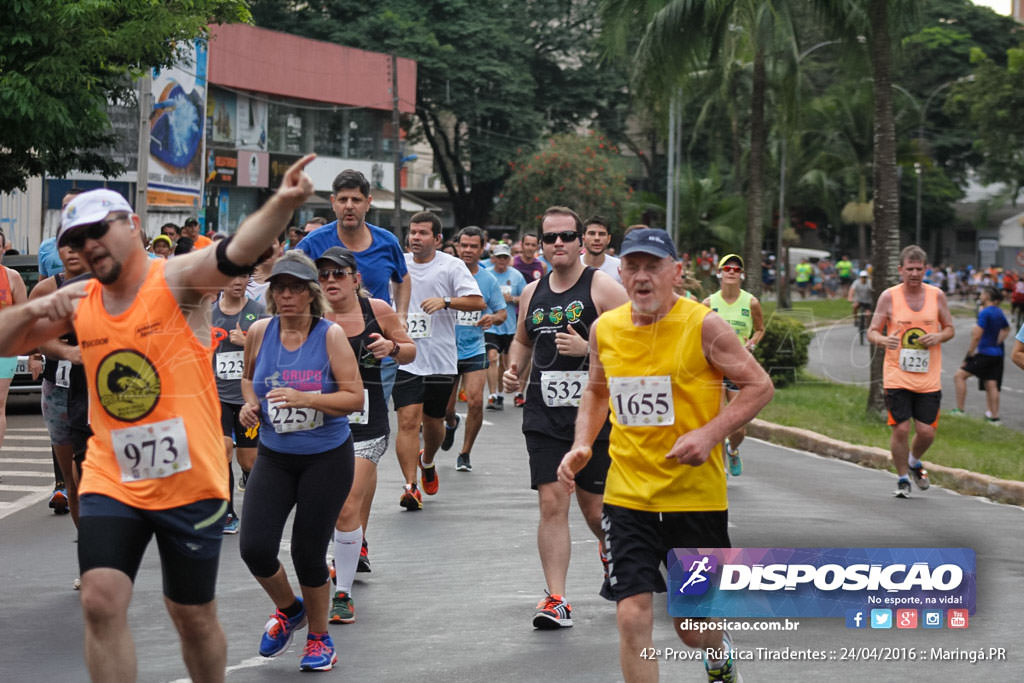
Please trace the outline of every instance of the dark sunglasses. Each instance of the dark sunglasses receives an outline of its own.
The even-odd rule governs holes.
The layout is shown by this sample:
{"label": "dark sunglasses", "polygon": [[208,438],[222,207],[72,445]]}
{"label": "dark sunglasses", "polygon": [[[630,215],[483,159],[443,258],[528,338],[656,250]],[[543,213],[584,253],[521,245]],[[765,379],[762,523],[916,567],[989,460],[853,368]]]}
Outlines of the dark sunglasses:
{"label": "dark sunglasses", "polygon": [[296,295],[308,290],[309,285],[305,282],[275,282],[270,284],[270,289],[274,294],[279,294],[287,290]]}
{"label": "dark sunglasses", "polygon": [[542,242],[546,244],[555,244],[558,239],[561,239],[564,244],[579,239],[579,235],[577,231],[563,231],[561,232],[548,232],[541,235]]}
{"label": "dark sunglasses", "polygon": [[352,272],[341,269],[326,269],[324,270],[318,270],[318,277],[320,281],[328,281],[332,276],[338,280],[342,280],[349,276],[355,275]]}
{"label": "dark sunglasses", "polygon": [[114,222],[121,220],[128,220],[128,216],[121,215],[108,218],[102,221],[87,226],[83,228],[77,228],[67,234],[65,238],[60,242],[59,246],[69,247],[72,251],[78,251],[82,249],[86,240],[90,239],[94,240],[98,240],[104,237],[109,230],[110,225]]}

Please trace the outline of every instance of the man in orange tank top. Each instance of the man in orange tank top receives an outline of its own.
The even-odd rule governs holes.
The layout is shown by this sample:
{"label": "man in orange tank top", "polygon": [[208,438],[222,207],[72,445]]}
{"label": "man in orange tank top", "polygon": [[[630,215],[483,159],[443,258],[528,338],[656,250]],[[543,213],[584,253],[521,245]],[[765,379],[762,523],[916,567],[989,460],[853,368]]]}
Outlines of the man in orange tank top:
{"label": "man in orange tank top", "polygon": [[[883,384],[890,425],[892,429],[890,445],[893,462],[899,477],[895,496],[909,498],[911,475],[921,491],[931,486],[920,458],[934,441],[941,399],[941,344],[953,338],[955,332],[945,295],[940,288],[922,283],[927,259],[924,250],[913,244],[901,250],[899,272],[903,283],[889,288],[881,294],[867,335],[870,342],[885,349]],[[911,417],[914,421],[914,440],[909,442]]]}
{"label": "man in orange tank top", "polygon": [[303,170],[315,156],[308,155],[289,168],[278,191],[240,226],[237,234],[213,247],[168,260],[150,260],[140,241],[141,221],[124,198],[108,189],[95,190],[78,195],[64,210],[57,245],[71,247],[88,266],[97,281],[72,283],[51,294],[0,311],[0,356],[26,352],[43,342],[76,331],[89,384],[91,421],[95,435],[90,441],[80,488],[79,557],[87,668],[93,681],[134,681],[137,676],[136,657],[127,619],[134,579],[149,540],[156,535],[163,569],[165,603],[181,640],[183,659],[193,681],[224,681],[227,643],[217,617],[214,591],[228,490],[227,469],[216,411],[206,405],[211,388],[216,401],[211,360],[210,301],[231,277],[250,270],[313,191],[312,182]]}

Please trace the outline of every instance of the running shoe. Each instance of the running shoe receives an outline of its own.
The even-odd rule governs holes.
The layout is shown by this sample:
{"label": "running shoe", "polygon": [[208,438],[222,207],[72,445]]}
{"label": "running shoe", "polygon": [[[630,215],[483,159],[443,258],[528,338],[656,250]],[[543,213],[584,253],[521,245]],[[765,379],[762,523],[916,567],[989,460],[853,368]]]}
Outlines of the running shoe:
{"label": "running shoe", "polygon": [[606,581],[609,577],[610,561],[605,551],[604,544],[599,541],[599,555],[603,570],[603,577]]}
{"label": "running shoe", "polygon": [[233,535],[238,533],[240,525],[240,521],[238,517],[230,514],[224,524],[223,533],[227,535]]}
{"label": "running shoe", "polygon": [[573,623],[571,613],[571,606],[560,595],[553,595],[546,591],[546,596],[537,604],[537,611],[533,619],[533,626],[538,629],[547,630],[572,627]]}
{"label": "running shoe", "polygon": [[66,489],[62,488],[56,488],[53,492],[49,501],[49,508],[53,509],[55,514],[60,515],[67,514],[69,510],[68,500],[67,496]]}
{"label": "running shoe", "polygon": [[496,396],[496,406],[495,410],[502,411],[504,407],[503,405],[504,397],[501,393]]}
{"label": "running shoe", "polygon": [[470,455],[467,453],[460,453],[457,457],[457,459],[455,467],[456,471],[465,472],[472,472],[472,466],[470,460]]}
{"label": "running shoe", "polygon": [[497,403],[497,395],[491,394],[488,398],[486,405],[486,410],[498,410]]}
{"label": "running shoe", "polygon": [[930,486],[930,481],[927,472],[920,463],[915,467],[909,467],[909,472],[914,482],[920,490],[927,490]]}
{"label": "running shoe", "polygon": [[[436,469],[436,465],[432,464],[428,466],[423,465],[422,460],[420,462],[422,491],[429,495],[434,495],[438,492],[439,486],[439,481]],[[419,454],[422,456],[422,449]]]}
{"label": "running shoe", "polygon": [[404,508],[408,511],[422,510],[422,495],[415,484],[406,484],[400,500],[400,506]]}
{"label": "running shoe", "polygon": [[347,624],[355,622],[355,616],[353,600],[348,593],[341,591],[337,591],[333,597],[330,612],[329,622],[335,624]]}
{"label": "running shoe", "polygon": [[742,463],[739,454],[738,448],[734,449],[731,446],[727,438],[725,442],[729,473],[733,476],[740,476],[742,473]]}
{"label": "running shoe", "polygon": [[458,415],[455,416],[455,426],[450,426],[445,422],[445,432],[441,446],[442,451],[448,451],[453,445],[455,434],[461,422],[461,417]]}
{"label": "running shoe", "polygon": [[246,489],[247,481],[250,473],[248,471],[242,470],[241,476],[239,478],[237,482],[237,490],[243,493]]}
{"label": "running shoe", "polygon": [[464,390],[460,389],[458,395],[458,401],[461,402],[468,402],[468,399],[466,395]]}
{"label": "running shoe", "polygon": [[295,631],[306,624],[306,611],[300,598],[296,598],[302,608],[295,617],[289,618],[279,609],[272,615],[266,624],[259,648],[259,655],[266,657],[274,657],[280,655],[287,647]]}
{"label": "running shoe", "polygon": [[357,565],[357,573],[369,573],[372,571],[368,556],[368,546],[365,538],[363,540]]}
{"label": "running shoe", "polygon": [[73,584],[72,583],[73,590],[77,590],[76,591],[81,589],[81,579],[79,576],[78,578],[74,579]]}
{"label": "running shoe", "polygon": [[899,479],[897,484],[898,488],[894,493],[895,496],[901,498],[910,498],[911,486],[909,479]]}
{"label": "running shoe", "polygon": [[522,393],[516,393],[514,396],[514,405],[516,408],[520,408],[524,407],[525,403],[525,399]]}
{"label": "running shoe", "polygon": [[712,667],[711,663],[708,659],[705,651],[704,663],[709,683],[742,683],[742,679],[739,674],[732,656],[733,649],[730,636],[726,630],[723,634],[722,654],[726,655],[724,663],[716,667]]}
{"label": "running shoe", "polygon": [[951,416],[963,416],[966,414],[963,410],[956,408],[950,410],[948,414]]}
{"label": "running shoe", "polygon": [[333,585],[336,585],[336,566],[334,561],[332,557],[328,564],[328,569],[331,581]]}
{"label": "running shoe", "polygon": [[986,416],[986,420],[988,424],[995,426],[1001,426],[1001,419],[997,417],[990,417]]}
{"label": "running shoe", "polygon": [[300,664],[300,671],[330,671],[337,662],[337,656],[332,639],[327,633],[317,634],[309,633]]}

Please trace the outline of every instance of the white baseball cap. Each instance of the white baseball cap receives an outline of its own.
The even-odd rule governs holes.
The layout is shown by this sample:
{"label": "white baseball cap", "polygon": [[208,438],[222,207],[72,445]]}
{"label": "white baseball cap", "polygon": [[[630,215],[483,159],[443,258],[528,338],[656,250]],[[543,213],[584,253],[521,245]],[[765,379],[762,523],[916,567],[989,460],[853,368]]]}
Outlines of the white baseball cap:
{"label": "white baseball cap", "polygon": [[61,245],[66,234],[76,228],[97,223],[103,220],[112,212],[125,212],[132,214],[134,210],[125,198],[117,192],[107,189],[97,189],[79,194],[67,205],[62,214],[61,225],[58,235],[58,245]]}

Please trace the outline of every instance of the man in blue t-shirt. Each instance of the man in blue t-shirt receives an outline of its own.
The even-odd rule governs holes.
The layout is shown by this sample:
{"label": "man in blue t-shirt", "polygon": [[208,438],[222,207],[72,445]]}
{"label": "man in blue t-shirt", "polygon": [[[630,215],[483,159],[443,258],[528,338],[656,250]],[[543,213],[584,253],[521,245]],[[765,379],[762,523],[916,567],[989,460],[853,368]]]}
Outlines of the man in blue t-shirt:
{"label": "man in blue t-shirt", "polygon": [[346,168],[332,182],[331,204],[337,220],[312,231],[303,238],[297,247],[315,261],[328,249],[335,246],[345,247],[354,255],[365,287],[373,297],[392,303],[389,283],[395,283],[394,306],[402,320],[406,317],[411,285],[407,273],[404,256],[398,239],[388,231],[364,222],[372,201],[369,183],[361,172]]}
{"label": "man in blue t-shirt", "polygon": [[963,414],[967,387],[967,379],[972,375],[978,377],[979,389],[986,392],[986,418],[989,424],[1000,425],[999,410],[999,402],[1004,361],[1003,343],[1009,332],[1009,325],[999,305],[1002,299],[1002,292],[997,287],[985,286],[979,294],[980,310],[978,314],[976,326],[972,328],[971,339],[964,363],[954,376],[957,407],[952,414]]}
{"label": "man in blue t-shirt", "polygon": [[[505,300],[498,282],[490,271],[480,267],[479,262],[483,252],[485,235],[480,227],[468,226],[460,231],[457,238],[457,253],[464,262],[480,288],[487,307],[482,311],[456,311],[456,338],[458,353],[458,372],[463,381],[467,404],[467,416],[463,445],[456,462],[456,471],[471,472],[470,453],[483,422],[483,398],[488,362],[485,346],[484,331],[505,322],[507,314]],[[459,392],[459,381],[455,382],[446,413],[446,428],[442,449],[446,450],[451,447],[459,423],[455,413],[456,398]]]}
{"label": "man in blue t-shirt", "polygon": [[517,325],[517,310],[519,299],[526,284],[526,280],[520,272],[511,266],[511,251],[508,243],[500,243],[493,248],[490,271],[497,281],[507,306],[508,314],[504,323],[493,327],[485,333],[485,345],[487,350],[489,367],[487,373],[490,392],[487,403],[487,410],[503,410],[503,397],[500,377],[507,367],[508,353]]}

